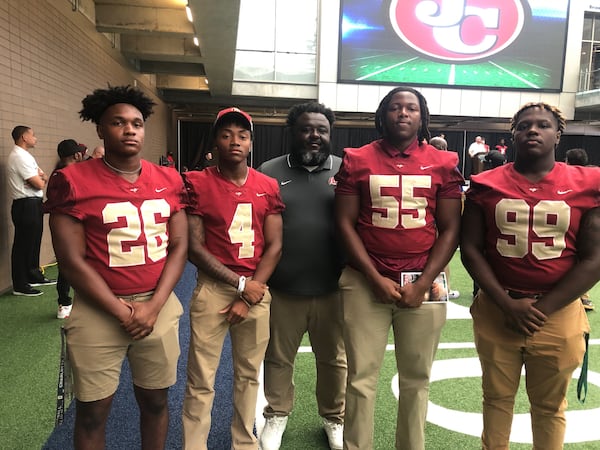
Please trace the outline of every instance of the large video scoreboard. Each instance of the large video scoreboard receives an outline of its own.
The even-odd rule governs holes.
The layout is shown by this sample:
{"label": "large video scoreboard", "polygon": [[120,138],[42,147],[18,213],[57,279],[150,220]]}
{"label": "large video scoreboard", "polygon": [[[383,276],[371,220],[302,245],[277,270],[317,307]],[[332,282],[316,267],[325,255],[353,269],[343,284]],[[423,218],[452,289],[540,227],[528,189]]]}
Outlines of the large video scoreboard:
{"label": "large video scoreboard", "polygon": [[562,87],[569,6],[569,0],[341,0],[338,82],[408,84],[561,92]]}

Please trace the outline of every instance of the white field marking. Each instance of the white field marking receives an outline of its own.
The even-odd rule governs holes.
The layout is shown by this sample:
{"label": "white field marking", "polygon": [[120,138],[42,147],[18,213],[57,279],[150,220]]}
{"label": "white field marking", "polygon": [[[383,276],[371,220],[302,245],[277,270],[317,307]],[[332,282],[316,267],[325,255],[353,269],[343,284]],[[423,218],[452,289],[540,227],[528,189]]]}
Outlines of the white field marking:
{"label": "white field marking", "polygon": [[[435,404],[429,401],[428,406],[427,421],[449,430],[476,437],[480,437],[483,425],[482,414],[478,413],[460,411],[446,408]],[[572,411],[566,411],[567,426],[565,437],[565,443],[575,443],[595,441],[600,441],[600,427],[590,426],[588,424],[600,422],[600,408]],[[481,377],[481,368],[478,358],[457,358],[459,359],[440,360],[434,361],[432,369],[431,382],[454,378]],[[530,413],[514,415],[510,438],[510,442],[532,444],[531,422]],[[593,385],[600,386],[600,373],[588,371],[588,382]],[[398,399],[398,378],[397,374],[392,378],[391,387],[394,396]],[[577,379],[579,375],[579,368],[573,373],[573,378]]]}
{"label": "white field marking", "polygon": [[489,61],[490,64],[496,67],[510,75],[520,81],[535,89],[539,89],[539,86],[535,85],[535,84],[530,82],[522,77],[497,64],[492,61]]}
{"label": "white field marking", "polygon": [[448,82],[449,85],[454,85],[455,83],[456,65],[451,63],[449,75]]}
{"label": "white field marking", "polygon": [[361,81],[384,72],[391,70],[395,68],[413,61],[417,59],[417,57],[414,57],[407,60],[388,66],[376,71],[363,76],[358,78],[357,81]]}
{"label": "white field marking", "polygon": [[[482,425],[482,414],[448,410],[429,402],[427,420],[442,427],[477,437],[481,435]],[[600,427],[590,427],[588,423],[599,423],[600,419],[600,408],[587,410],[573,411],[567,411],[567,426],[565,442],[573,443],[600,440]],[[469,376],[482,376],[478,358],[461,358],[455,359],[435,361],[432,370],[431,382],[447,378],[461,378]],[[530,419],[529,414],[518,414],[514,416],[511,441],[518,442],[532,443]],[[259,389],[256,410],[256,423],[257,435],[260,436],[265,422],[262,411],[267,404],[264,394],[263,385],[263,367],[262,363],[259,375]],[[448,301],[447,319],[470,319],[469,308]],[[471,342],[458,342],[454,343],[440,343],[437,349],[474,349],[475,345]],[[588,370],[588,382],[600,387],[600,374]],[[397,374],[392,380],[391,389],[398,399]],[[312,352],[311,346],[301,346],[297,353],[307,353]],[[528,436],[528,441],[513,440],[513,434],[516,438],[522,435]],[[600,339],[590,339],[589,345],[600,345]],[[394,351],[394,344],[387,344],[386,351]],[[573,378],[579,377],[579,368],[573,373]],[[596,422],[590,420],[597,418]]]}
{"label": "white field marking", "polygon": [[463,306],[453,302],[449,301],[447,305],[447,319],[471,319],[470,310],[469,312],[469,307]]}

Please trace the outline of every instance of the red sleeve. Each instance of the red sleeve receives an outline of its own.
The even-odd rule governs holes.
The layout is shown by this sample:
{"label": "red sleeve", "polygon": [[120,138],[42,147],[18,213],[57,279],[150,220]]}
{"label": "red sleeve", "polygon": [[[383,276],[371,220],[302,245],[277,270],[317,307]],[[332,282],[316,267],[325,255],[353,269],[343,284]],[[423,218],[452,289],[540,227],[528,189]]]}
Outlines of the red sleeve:
{"label": "red sleeve", "polygon": [[44,205],[44,212],[51,213],[57,213],[70,215],[82,221],[83,216],[81,213],[77,213],[75,207],[75,193],[70,182],[61,169],[53,172],[49,181],[46,194],[47,196],[47,200]]}

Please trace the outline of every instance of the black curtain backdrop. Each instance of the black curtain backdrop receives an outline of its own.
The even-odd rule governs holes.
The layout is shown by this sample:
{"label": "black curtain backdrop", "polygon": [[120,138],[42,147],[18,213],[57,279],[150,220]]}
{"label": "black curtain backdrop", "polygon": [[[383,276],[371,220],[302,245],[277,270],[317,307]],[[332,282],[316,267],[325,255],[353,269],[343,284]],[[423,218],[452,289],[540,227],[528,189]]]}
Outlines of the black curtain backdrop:
{"label": "black curtain backdrop", "polygon": [[[205,165],[205,154],[211,150],[211,123],[183,121],[180,124],[180,168],[199,169]],[[464,175],[469,176],[471,172],[471,161],[467,154],[469,145],[474,141],[476,136],[481,135],[492,150],[500,139],[504,137],[507,147],[507,162],[513,162],[515,157],[510,132],[446,131],[442,129],[431,129],[431,137],[443,134],[448,143],[449,151],[457,151],[459,159],[459,168]],[[253,151],[249,162],[254,169],[268,159],[288,153],[290,139],[288,129],[282,124],[255,124]],[[342,156],[344,147],[359,147],[373,141],[379,137],[374,127],[352,127],[335,125],[332,134],[332,148],[335,155]],[[556,155],[557,161],[564,161],[566,150],[578,147],[586,149],[589,156],[590,164],[600,165],[600,136],[563,135]]]}

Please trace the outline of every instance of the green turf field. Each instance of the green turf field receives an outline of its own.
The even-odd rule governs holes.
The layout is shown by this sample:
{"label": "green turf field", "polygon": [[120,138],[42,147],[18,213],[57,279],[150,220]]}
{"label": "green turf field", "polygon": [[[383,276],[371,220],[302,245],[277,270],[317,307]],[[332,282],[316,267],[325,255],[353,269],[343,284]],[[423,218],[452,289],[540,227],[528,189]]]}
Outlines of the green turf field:
{"label": "green turf field", "polygon": [[[462,449],[480,449],[479,430],[476,420],[480,420],[482,393],[479,376],[467,376],[433,381],[430,388],[430,402],[451,412],[455,411],[475,414],[459,416],[469,433],[456,431],[428,422],[426,428],[426,449],[433,450]],[[282,449],[328,449],[327,442],[316,413],[316,403],[314,399],[314,356],[309,352],[298,354],[297,361],[296,390],[297,397],[294,412],[290,418],[284,438]],[[396,401],[392,391],[393,378],[396,373],[394,353],[390,350],[386,355],[379,382],[375,423],[375,435],[374,450],[388,450],[394,448]],[[567,396],[569,404],[568,413],[580,411],[581,417],[577,425],[575,420],[569,421],[583,430],[575,435],[581,442],[564,444],[566,450],[591,450],[600,449],[600,433],[595,425],[600,410],[600,384],[590,383],[586,402],[582,406],[577,400],[575,379]],[[473,345],[473,335],[470,319],[452,319],[447,321],[442,334],[441,344],[435,362],[455,359],[462,370],[467,370],[469,359],[478,366],[477,355]],[[450,277],[452,289],[459,289],[462,297],[453,301],[466,308],[471,303],[472,281],[461,264],[458,252],[450,264],[451,273]],[[592,329],[592,339],[598,336],[594,331],[600,329],[600,283],[591,292],[592,300],[597,299],[598,311],[587,313]],[[528,415],[528,401],[522,381],[515,407],[515,414]],[[600,346],[596,343],[590,347],[590,371],[600,372]],[[531,449],[531,444],[511,443],[511,450]],[[522,416],[516,416],[515,421],[521,422]],[[306,336],[303,345],[310,345]],[[388,342],[394,343],[391,334]],[[449,416],[443,420],[450,422]],[[585,436],[594,436],[587,440]]]}
{"label": "green turf field", "polygon": [[[54,285],[42,288],[46,295],[36,298],[21,298],[10,295],[0,296],[0,316],[2,320],[0,331],[0,379],[3,385],[0,391],[0,450],[29,450],[41,448],[54,427],[59,347],[59,329],[61,321],[56,319],[56,298]],[[314,398],[314,358],[308,347],[297,356],[296,385],[297,399],[284,438],[282,450],[327,449],[326,437],[321,428]],[[584,442],[565,444],[566,450],[589,450],[600,449],[600,427],[596,426],[600,407],[600,346],[593,340],[590,349],[590,381],[588,398],[584,406],[577,403],[574,382],[568,395],[569,413],[580,411],[581,417],[576,420],[569,419],[569,426],[578,425],[580,429],[576,436]],[[435,380],[431,385],[430,400],[437,408],[479,415],[481,411],[481,390],[478,377],[469,375],[458,378]],[[392,381],[396,372],[393,351],[388,351],[381,372],[377,401],[375,443],[375,450],[393,449],[396,408],[396,401],[392,392]],[[457,358],[463,370],[469,366],[468,361],[476,358],[470,319],[451,319],[445,325],[435,364]],[[478,437],[450,429],[428,422],[426,429],[427,450],[480,449]],[[452,261],[450,279],[452,288],[461,291],[461,297],[454,302],[467,308],[471,302],[472,282],[462,266],[457,253]],[[590,293],[599,310],[588,314],[592,328],[592,339],[598,339],[600,326],[600,283]],[[516,414],[527,414],[528,404],[522,389],[517,399]],[[531,448],[530,444],[511,444],[511,450],[523,450]],[[478,432],[474,421],[466,422],[472,434]],[[53,278],[56,274],[54,267],[48,269],[48,276]],[[310,345],[305,338],[303,346]]]}
{"label": "green turf field", "polygon": [[514,88],[518,89],[527,88],[543,89],[550,87],[549,69],[523,61],[496,59],[482,62],[457,64],[438,63],[408,54],[389,53],[375,52],[369,49],[356,49],[351,56],[347,57],[351,62],[341,78],[349,80],[396,83],[400,82],[421,84],[496,87]]}

